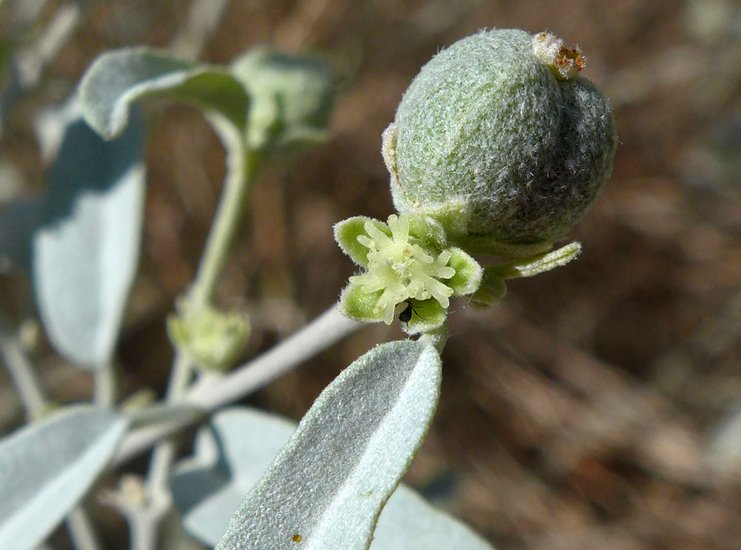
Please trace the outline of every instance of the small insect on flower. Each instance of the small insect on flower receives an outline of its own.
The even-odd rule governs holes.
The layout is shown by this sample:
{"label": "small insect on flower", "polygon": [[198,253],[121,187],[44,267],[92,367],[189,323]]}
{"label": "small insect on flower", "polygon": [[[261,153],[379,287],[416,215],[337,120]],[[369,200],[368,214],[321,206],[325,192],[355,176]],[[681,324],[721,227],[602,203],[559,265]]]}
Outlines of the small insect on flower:
{"label": "small insect on flower", "polygon": [[398,317],[399,321],[405,324],[409,323],[411,319],[413,314],[421,317],[413,304],[410,299],[399,304],[404,308],[399,312]]}

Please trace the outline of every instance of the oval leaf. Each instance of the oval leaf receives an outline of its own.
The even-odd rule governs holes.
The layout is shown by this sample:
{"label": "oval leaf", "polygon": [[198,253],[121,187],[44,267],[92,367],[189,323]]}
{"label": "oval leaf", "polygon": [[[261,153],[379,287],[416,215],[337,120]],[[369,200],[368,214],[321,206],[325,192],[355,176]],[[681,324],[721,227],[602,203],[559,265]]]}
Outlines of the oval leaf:
{"label": "oval leaf", "polygon": [[82,121],[78,120],[67,128],[58,157],[51,171],[49,185],[33,244],[33,267],[34,291],[43,321],[52,342],[59,351],[75,363],[88,368],[95,368],[110,361],[138,260],[144,193],[144,169],[141,162],[142,130],[140,123],[132,124],[120,138],[106,143]]}
{"label": "oval leaf", "polygon": [[[176,506],[183,515],[185,527],[191,534],[209,546],[215,545],[227,527],[230,517],[237,509],[243,497],[264,473],[279,451],[289,440],[296,428],[295,423],[277,416],[253,409],[235,407],[216,414],[212,419],[211,427],[198,433],[194,457],[178,463],[173,476],[171,488]],[[371,550],[449,550],[459,548],[469,550],[492,550],[491,546],[463,524],[429,505],[413,491],[402,484],[395,491],[382,511],[371,546]]]}
{"label": "oval leaf", "polygon": [[95,60],[84,76],[80,85],[80,101],[85,118],[93,128],[106,138],[111,138],[121,133],[126,125],[131,104],[144,96],[161,95],[192,103],[205,109],[219,112],[241,129],[245,128],[248,106],[248,96],[239,81],[226,70],[200,66],[144,48],[128,48],[105,53]]}
{"label": "oval leaf", "polygon": [[89,407],[73,407],[43,421],[23,428],[0,443],[0,548],[29,549],[39,544],[87,491],[114,453],[126,430],[127,421],[108,410]]}
{"label": "oval leaf", "polygon": [[379,345],[353,363],[324,390],[300,424],[296,433],[247,497],[233,518],[216,549],[229,550],[253,548],[290,549],[300,540],[304,550],[339,548],[344,550],[363,549],[369,547],[378,514],[406,471],[427,430],[438,399],[441,374],[441,361],[435,349],[420,342],[402,341]]}

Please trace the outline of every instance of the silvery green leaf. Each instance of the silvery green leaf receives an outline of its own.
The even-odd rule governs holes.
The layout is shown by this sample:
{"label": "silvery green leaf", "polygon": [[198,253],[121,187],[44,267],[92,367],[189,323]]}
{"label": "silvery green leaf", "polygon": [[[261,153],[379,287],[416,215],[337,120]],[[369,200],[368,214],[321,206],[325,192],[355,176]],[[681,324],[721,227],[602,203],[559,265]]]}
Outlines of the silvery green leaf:
{"label": "silvery green leaf", "polygon": [[[210,546],[215,545],[226,529],[231,516],[237,509],[244,496],[263,474],[280,450],[289,440],[295,431],[295,423],[277,416],[253,409],[234,407],[213,415],[211,427],[198,433],[194,456],[179,463],[175,469],[171,485],[175,504],[183,516],[185,528],[195,537]],[[435,509],[404,485],[400,485],[392,495],[381,514],[371,546],[371,550],[449,550],[455,548],[471,550],[484,550],[493,548],[460,522]]]}
{"label": "silvery green leaf", "polygon": [[217,546],[217,550],[232,550],[252,548],[294,549],[298,540],[304,550],[339,548],[346,550],[369,548],[378,514],[406,471],[427,430],[438,399],[441,374],[441,358],[432,346],[413,341],[401,341],[379,345],[354,362],[324,390],[300,424],[297,431],[244,500]]}
{"label": "silvery green leaf", "polygon": [[116,137],[126,127],[131,104],[145,96],[159,95],[194,104],[209,111],[216,111],[225,117],[241,130],[245,128],[249,102],[246,92],[237,79],[225,70],[195,64],[144,48],[126,48],[102,54],[95,60],[84,76],[80,86],[80,101],[85,118],[91,126],[106,138]]}
{"label": "silvery green leaf", "polygon": [[21,550],[33,548],[41,542],[87,491],[114,453],[126,430],[127,421],[109,410],[87,407],[70,407],[40,422],[26,426],[0,442],[0,544],[0,548]]}
{"label": "silvery green leaf", "polygon": [[52,342],[59,351],[73,362],[88,368],[96,368],[110,360],[137,265],[144,199],[144,168],[141,161],[143,134],[138,118],[119,139],[106,143],[80,119],[67,127],[56,162],[52,167],[39,225],[34,237],[32,257],[34,291],[44,325]]}
{"label": "silvery green leaf", "polygon": [[210,546],[215,545],[225,530],[230,518],[238,508],[245,495],[255,484],[295,431],[295,423],[285,419],[256,410],[243,408],[230,408],[213,416],[210,429],[201,430],[197,437],[194,457],[178,464],[171,481],[172,494],[176,505],[182,515],[186,529],[193,535]]}
{"label": "silvery green leaf", "polygon": [[494,550],[492,545],[479,536],[467,526],[433,507],[413,491],[402,485],[393,494],[386,505],[378,521],[371,550],[451,550],[455,549],[476,550]]}

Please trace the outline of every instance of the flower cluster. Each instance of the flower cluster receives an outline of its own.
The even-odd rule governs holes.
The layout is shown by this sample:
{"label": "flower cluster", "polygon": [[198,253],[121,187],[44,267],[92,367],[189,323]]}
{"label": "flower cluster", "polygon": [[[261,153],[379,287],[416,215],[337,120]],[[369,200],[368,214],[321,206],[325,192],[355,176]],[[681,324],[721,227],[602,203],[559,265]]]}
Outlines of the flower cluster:
{"label": "flower cluster", "polygon": [[445,251],[434,257],[420,245],[409,242],[409,226],[407,217],[392,215],[388,219],[391,236],[387,235],[368,221],[363,224],[367,234],[356,237],[358,242],[369,249],[367,271],[361,275],[350,277],[350,283],[361,286],[365,292],[382,292],[373,313],[382,313],[385,324],[392,324],[396,305],[409,299],[426,300],[433,298],[444,308],[449,307],[449,298],[454,291],[440,280],[449,279],[455,274],[455,270],[447,265],[451,257],[451,252]]}
{"label": "flower cluster", "polygon": [[347,315],[360,321],[381,321],[391,325],[396,314],[408,307],[412,307],[413,313],[405,324],[409,332],[424,332],[440,326],[444,321],[450,297],[474,293],[481,281],[482,269],[472,257],[458,248],[443,246],[439,229],[433,221],[416,219],[405,215],[391,215],[385,223],[370,218],[356,217],[339,223],[335,229],[336,239],[343,249],[364,271],[360,274],[351,277],[341,299],[341,306]]}

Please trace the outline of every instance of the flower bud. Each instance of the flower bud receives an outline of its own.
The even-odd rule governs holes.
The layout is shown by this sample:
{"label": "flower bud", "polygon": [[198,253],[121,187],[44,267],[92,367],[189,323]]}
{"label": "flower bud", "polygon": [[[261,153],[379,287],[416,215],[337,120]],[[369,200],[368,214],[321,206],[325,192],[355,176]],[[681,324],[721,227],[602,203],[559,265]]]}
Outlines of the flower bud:
{"label": "flower bud", "polygon": [[226,371],[233,367],[247,345],[250,331],[250,324],[246,315],[240,312],[225,313],[211,306],[192,308],[186,300],[181,300],[177,307],[177,315],[170,315],[167,323],[168,335],[175,346],[187,355],[200,368],[216,371]]}
{"label": "flower bud", "polygon": [[250,111],[248,141],[253,148],[275,150],[320,141],[324,137],[333,107],[335,92],[334,81],[331,69],[322,59],[306,56],[294,57],[264,48],[255,48],[237,59],[232,66],[232,72],[243,84],[250,97]]}
{"label": "flower bud", "polygon": [[580,50],[566,48],[559,38],[544,32],[534,36],[519,30],[490,30],[465,38],[439,53],[423,67],[402,98],[394,122],[384,134],[384,158],[391,174],[393,201],[399,213],[430,216],[442,224],[451,242],[467,249],[466,243],[477,243],[484,251],[496,242],[518,245],[541,243],[549,245],[565,235],[591,205],[603,183],[609,178],[616,141],[613,120],[608,103],[592,84],[576,74],[585,65]]}

